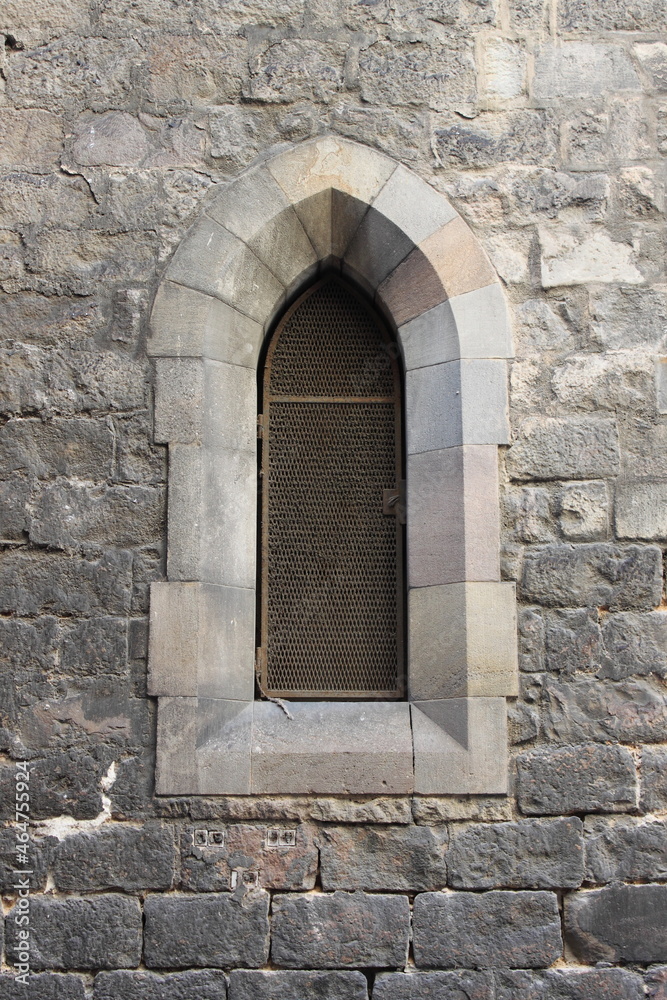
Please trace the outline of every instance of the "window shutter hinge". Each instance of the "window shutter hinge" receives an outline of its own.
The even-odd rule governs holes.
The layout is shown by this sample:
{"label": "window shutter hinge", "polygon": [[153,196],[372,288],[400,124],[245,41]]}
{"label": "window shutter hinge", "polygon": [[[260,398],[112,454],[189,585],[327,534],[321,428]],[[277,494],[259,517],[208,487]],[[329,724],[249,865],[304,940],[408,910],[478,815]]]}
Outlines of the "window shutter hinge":
{"label": "window shutter hinge", "polygon": [[257,435],[258,439],[263,439],[265,435],[265,429],[266,425],[265,420],[265,414],[258,414],[257,419]]}

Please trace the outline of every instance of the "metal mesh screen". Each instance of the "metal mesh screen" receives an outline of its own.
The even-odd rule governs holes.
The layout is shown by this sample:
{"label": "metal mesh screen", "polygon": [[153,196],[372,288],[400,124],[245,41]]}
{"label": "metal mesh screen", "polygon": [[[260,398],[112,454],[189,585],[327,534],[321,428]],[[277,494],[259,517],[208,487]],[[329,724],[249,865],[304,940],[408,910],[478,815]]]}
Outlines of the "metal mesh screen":
{"label": "metal mesh screen", "polygon": [[397,379],[381,332],[363,307],[348,290],[334,281],[322,285],[302,302],[276,333],[267,361],[265,407],[267,417],[263,461],[264,488],[262,636],[264,689],[270,695],[323,697],[396,697],[402,693],[402,677],[399,533],[395,518],[383,514],[382,491],[396,486],[400,447],[397,441]]}

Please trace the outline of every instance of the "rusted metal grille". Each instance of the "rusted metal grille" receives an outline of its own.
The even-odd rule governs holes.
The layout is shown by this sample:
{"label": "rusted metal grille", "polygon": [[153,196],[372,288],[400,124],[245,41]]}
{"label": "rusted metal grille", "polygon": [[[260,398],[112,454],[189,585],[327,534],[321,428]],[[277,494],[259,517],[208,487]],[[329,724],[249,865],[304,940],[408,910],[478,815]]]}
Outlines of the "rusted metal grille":
{"label": "rusted metal grille", "polygon": [[400,381],[387,336],[357,295],[334,278],[319,283],[293,306],[275,332],[269,348],[265,370],[262,461],[262,573],[260,683],[263,693],[281,697],[400,698],[403,692],[402,618],[402,532],[397,517],[383,514],[383,491],[395,487],[400,476]]}

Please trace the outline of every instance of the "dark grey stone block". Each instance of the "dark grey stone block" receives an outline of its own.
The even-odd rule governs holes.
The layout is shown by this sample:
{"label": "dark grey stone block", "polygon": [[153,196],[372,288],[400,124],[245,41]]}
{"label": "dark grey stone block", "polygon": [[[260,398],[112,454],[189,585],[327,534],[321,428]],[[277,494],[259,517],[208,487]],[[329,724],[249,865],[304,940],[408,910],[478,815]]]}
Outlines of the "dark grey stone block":
{"label": "dark grey stone block", "polygon": [[361,972],[343,971],[328,972],[318,971],[263,971],[235,970],[230,974],[229,989],[229,1000],[293,1000],[297,997],[311,998],[319,1000],[366,1000],[368,993],[368,984],[365,976]]}
{"label": "dark grey stone block", "polygon": [[[141,956],[141,910],[137,900],[110,894],[81,899],[54,899],[34,895],[30,900],[31,968],[38,972],[44,969],[106,969],[138,966]],[[14,911],[10,911],[6,918],[6,932],[8,949],[16,942],[16,925],[14,921]]]}
{"label": "dark grey stone block", "polygon": [[445,972],[415,973],[411,974],[401,973],[383,973],[376,977],[372,994],[373,1000],[487,1000],[494,995],[494,986],[491,972],[450,971]]}
{"label": "dark grey stone block", "polygon": [[599,890],[573,894],[565,900],[565,927],[567,940],[577,956],[586,962],[663,962],[667,960],[667,885],[615,885]]}
{"label": "dark grey stone block", "polygon": [[589,816],[585,819],[586,881],[600,885],[614,881],[662,880],[667,879],[667,822],[661,820],[650,822],[628,817],[610,818]]}
{"label": "dark grey stone block", "polygon": [[[12,825],[0,829],[0,893],[10,894],[17,877],[14,870],[17,866],[16,843],[16,828]],[[29,879],[31,892],[43,888],[46,882],[48,860],[51,847],[54,841],[49,838],[37,839],[32,835],[28,847],[28,863],[26,867],[32,871]]]}
{"label": "dark grey stone block", "polygon": [[370,895],[360,892],[350,893],[336,892],[332,894],[280,895],[274,896],[272,911],[272,960],[276,965],[291,968],[397,967],[406,964],[410,918],[408,896]]}
{"label": "dark grey stone block", "polygon": [[655,812],[667,810],[667,750],[661,747],[647,747],[642,750],[641,773],[641,807],[644,812]]}
{"label": "dark grey stone block", "polygon": [[13,972],[0,974],[0,1000],[85,1000],[86,995],[84,981],[80,976],[71,974],[43,973],[29,975],[28,986],[18,982]]}
{"label": "dark grey stone block", "polygon": [[246,894],[235,895],[224,893],[201,896],[149,895],[145,902],[145,937],[144,958],[146,966],[162,968],[204,967],[209,966],[226,968],[236,966],[258,967],[266,962],[269,948],[268,895],[262,891],[252,891]]}
{"label": "dark grey stone block", "polygon": [[622,743],[658,743],[667,741],[667,697],[660,681],[650,678],[639,678],[613,682],[585,676],[579,676],[562,681],[548,676],[544,683],[542,698],[542,727],[548,739],[557,743],[574,744],[592,741]]}
{"label": "dark grey stone block", "polygon": [[414,826],[390,827],[384,826],[362,828],[340,827],[323,830],[320,849],[321,880],[324,889],[351,889],[409,891],[420,891],[445,887],[447,880],[447,867],[445,859],[447,840],[447,829]]}
{"label": "dark grey stone block", "polygon": [[225,974],[219,970],[208,969],[161,975],[145,971],[135,972],[119,971],[100,973],[94,979],[93,1000],[196,1000],[225,1000],[227,993],[227,982]]}
{"label": "dark grey stone block", "polygon": [[532,417],[522,423],[517,441],[510,450],[508,457],[508,468],[512,477],[519,480],[582,479],[601,478],[617,474],[619,465],[618,433],[615,420],[593,417],[570,417],[566,418]]}
{"label": "dark grey stone block", "polygon": [[653,674],[664,677],[667,672],[667,614],[663,612],[652,612],[642,615],[623,613],[607,616],[602,629],[603,647],[601,653],[601,660],[598,676],[618,680],[631,676]]}
{"label": "dark grey stone block", "polygon": [[641,977],[635,973],[619,969],[592,969],[579,968],[570,970],[566,969],[550,970],[545,973],[532,973],[521,971],[501,971],[494,973],[495,985],[494,1000],[643,1000],[644,992]]}
{"label": "dark grey stone block", "polygon": [[517,762],[517,790],[519,806],[523,813],[549,815],[578,812],[618,812],[636,808],[637,780],[635,764],[630,752],[622,747],[597,744],[585,744],[575,746],[553,747],[539,747],[520,756]]}
{"label": "dark grey stone block", "polygon": [[662,562],[660,550],[655,546],[619,546],[603,543],[575,545],[550,545],[527,550],[525,555],[521,591],[524,600],[549,607],[604,606],[613,612],[635,608],[649,610],[660,603],[662,580]]}
{"label": "dark grey stone block", "polygon": [[413,924],[415,962],[418,967],[427,968],[441,967],[478,968],[516,967],[537,968],[551,965],[562,953],[562,942],[556,893],[544,892],[513,892],[493,891],[485,893],[424,893],[415,898]]}
{"label": "dark grey stone block", "polygon": [[172,885],[176,855],[173,830],[161,824],[152,823],[140,828],[117,825],[66,838],[53,851],[53,871],[56,888],[68,892],[119,889],[129,892],[150,889],[169,889]]}
{"label": "dark grey stone block", "polygon": [[598,666],[600,651],[600,630],[597,620],[597,609],[557,610],[550,615],[546,629],[545,644],[546,649],[545,666],[548,671],[568,676],[581,671],[592,671]]}
{"label": "dark grey stone block", "polygon": [[126,550],[105,552],[99,559],[76,558],[53,553],[7,550],[0,561],[0,611],[24,615],[32,615],[44,612],[51,614],[112,614],[126,615],[129,611],[132,576],[132,553]]}
{"label": "dark grey stone block", "polygon": [[667,966],[658,966],[648,970],[645,977],[645,981],[647,996],[652,1000],[667,1000]]}
{"label": "dark grey stone block", "polygon": [[578,818],[551,820],[527,820],[514,823],[482,824],[452,828],[452,837],[448,854],[449,884],[456,888],[475,889],[504,888],[539,888],[578,887],[582,882],[584,866],[583,851],[583,825]]}

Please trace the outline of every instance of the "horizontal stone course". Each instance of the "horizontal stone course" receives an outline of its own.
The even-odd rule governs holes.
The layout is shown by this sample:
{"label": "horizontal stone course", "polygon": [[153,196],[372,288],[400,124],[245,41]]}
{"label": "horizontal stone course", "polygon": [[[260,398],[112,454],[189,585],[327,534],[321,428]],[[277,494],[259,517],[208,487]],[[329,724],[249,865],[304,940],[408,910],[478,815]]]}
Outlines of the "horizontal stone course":
{"label": "horizontal stone course", "polygon": [[492,891],[485,893],[424,893],[417,896],[414,903],[413,930],[415,962],[419,968],[455,967],[492,968],[502,967],[538,968],[550,965],[562,954],[562,941],[556,894],[548,892],[520,892]]}
{"label": "horizontal stone course", "polygon": [[642,1000],[645,996],[641,976],[633,972],[621,969],[594,969],[578,967],[571,969],[550,970],[544,973],[532,973],[521,971],[504,971],[494,973],[495,987],[494,1000],[561,1000]]}
{"label": "horizontal stone course", "polygon": [[86,1000],[85,980],[80,976],[75,974],[43,973],[29,974],[27,985],[17,981],[14,971],[0,974],[0,1000]]}
{"label": "horizontal stone course", "polygon": [[321,968],[392,967],[403,966],[407,959],[410,914],[407,896],[336,892],[332,894],[278,895],[273,897],[271,959],[275,966],[289,968]]}
{"label": "horizontal stone course", "polygon": [[372,996],[374,1000],[464,1000],[487,1000],[494,995],[493,973],[485,971],[440,971],[438,972],[391,973],[380,973],[375,979]]}
{"label": "horizontal stone course", "polygon": [[235,970],[229,976],[229,1000],[292,1000],[296,997],[316,997],[320,1000],[367,1000],[368,992],[368,984],[365,976],[360,972],[338,971],[333,972],[317,971],[257,971]]}
{"label": "horizontal stone course", "polygon": [[220,970],[206,969],[161,975],[147,971],[133,972],[120,971],[100,973],[95,977],[93,991],[93,1000],[190,1000],[195,997],[199,1000],[224,1000],[227,996],[227,979],[224,972]]}

